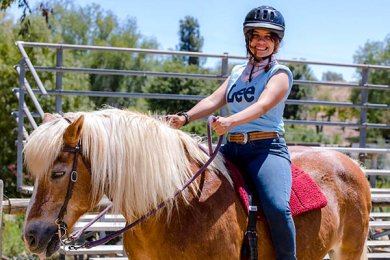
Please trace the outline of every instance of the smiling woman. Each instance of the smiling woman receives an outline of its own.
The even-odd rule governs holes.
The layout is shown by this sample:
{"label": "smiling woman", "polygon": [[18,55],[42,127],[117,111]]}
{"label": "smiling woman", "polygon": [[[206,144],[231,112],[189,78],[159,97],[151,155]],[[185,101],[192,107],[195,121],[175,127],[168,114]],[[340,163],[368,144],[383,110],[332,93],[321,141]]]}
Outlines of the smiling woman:
{"label": "smiling woman", "polygon": [[227,134],[227,143],[220,149],[225,157],[247,172],[251,181],[255,186],[271,231],[271,238],[276,251],[277,259],[296,259],[296,240],[295,227],[288,201],[290,197],[292,182],[290,166],[291,162],[284,136],[285,131],[283,117],[285,102],[291,90],[293,77],[288,67],[278,64],[275,57],[285,33],[285,23],[283,15],[273,7],[267,6],[260,6],[249,11],[243,22],[243,31],[248,57],[247,63],[234,67],[228,79],[213,93],[201,101],[186,113],[186,118],[179,114],[168,116],[173,127],[178,128],[191,121],[207,116],[226,105],[231,115],[227,117],[218,117],[213,124],[213,128],[218,135]]}

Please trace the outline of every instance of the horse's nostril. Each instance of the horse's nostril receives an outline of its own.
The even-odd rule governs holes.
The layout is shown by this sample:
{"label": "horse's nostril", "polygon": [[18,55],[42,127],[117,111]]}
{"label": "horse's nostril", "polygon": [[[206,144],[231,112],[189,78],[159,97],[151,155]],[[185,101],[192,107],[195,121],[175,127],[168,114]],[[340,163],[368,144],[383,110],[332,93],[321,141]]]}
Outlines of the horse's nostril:
{"label": "horse's nostril", "polygon": [[35,232],[31,231],[26,234],[26,239],[30,248],[35,248],[37,245],[37,240]]}

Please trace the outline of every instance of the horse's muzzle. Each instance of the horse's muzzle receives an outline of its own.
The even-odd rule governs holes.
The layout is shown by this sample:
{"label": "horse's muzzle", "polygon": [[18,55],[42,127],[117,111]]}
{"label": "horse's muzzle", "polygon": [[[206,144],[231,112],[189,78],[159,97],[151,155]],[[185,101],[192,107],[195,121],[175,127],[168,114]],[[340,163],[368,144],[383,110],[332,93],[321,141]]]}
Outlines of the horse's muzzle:
{"label": "horse's muzzle", "polygon": [[40,221],[36,221],[32,220],[26,225],[23,236],[26,244],[31,252],[35,254],[40,254],[44,253],[48,257],[57,251],[59,247],[59,240],[57,232],[57,225],[44,222]]}

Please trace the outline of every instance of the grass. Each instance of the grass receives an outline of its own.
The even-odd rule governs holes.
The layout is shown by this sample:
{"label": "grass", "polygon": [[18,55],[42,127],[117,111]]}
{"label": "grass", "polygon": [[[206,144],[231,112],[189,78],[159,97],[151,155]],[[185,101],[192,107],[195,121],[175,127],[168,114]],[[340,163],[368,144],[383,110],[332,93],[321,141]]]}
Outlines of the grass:
{"label": "grass", "polygon": [[3,252],[3,256],[13,259],[35,259],[32,255],[25,250],[24,243],[22,239],[22,230],[24,218],[23,214],[13,215],[5,215],[4,213],[3,218],[2,241]]}

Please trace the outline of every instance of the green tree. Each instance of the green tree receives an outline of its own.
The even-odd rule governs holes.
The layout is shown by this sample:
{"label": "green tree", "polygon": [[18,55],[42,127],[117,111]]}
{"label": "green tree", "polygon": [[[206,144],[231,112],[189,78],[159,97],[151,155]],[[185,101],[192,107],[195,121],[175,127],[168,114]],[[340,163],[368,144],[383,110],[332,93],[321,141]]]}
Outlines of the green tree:
{"label": "green tree", "polygon": [[19,56],[14,44],[16,37],[17,31],[14,27],[13,22],[4,12],[0,12],[0,38],[2,39],[0,42],[0,119],[0,130],[2,133],[0,136],[0,178],[5,182],[4,193],[8,196],[15,196],[17,195],[15,187],[16,186],[15,165],[16,160],[15,143],[17,134],[16,127],[16,122],[11,113],[17,109],[17,99],[11,89],[18,86],[17,75],[16,71],[13,69],[13,65],[17,64]]}
{"label": "green tree", "polygon": [[322,81],[337,82],[345,82],[344,78],[343,80],[343,75],[340,73],[329,71],[322,73]]}
{"label": "green tree", "polygon": [[[57,42],[77,44],[95,44],[134,47],[148,47],[157,45],[154,41],[142,39],[136,31],[136,25],[131,19],[120,25],[115,16],[97,6],[81,8],[74,5],[72,1],[58,1],[53,6],[53,12],[50,18],[50,27],[48,27],[45,18],[38,13],[32,13],[29,17],[31,25],[28,35],[19,35],[20,29],[26,21],[15,24],[5,11],[0,13],[0,69],[0,131],[4,132],[0,137],[0,143],[2,151],[0,155],[0,176],[5,182],[5,194],[11,197],[19,196],[15,188],[16,180],[15,172],[16,154],[15,141],[17,137],[16,121],[10,114],[18,109],[17,99],[12,92],[12,88],[18,87],[18,75],[12,67],[20,62],[21,55],[15,45],[15,41],[19,40],[37,42]],[[117,54],[112,56],[105,54],[106,59],[101,60],[87,52],[75,51],[64,51],[64,58],[63,63],[65,67],[91,67],[100,62],[106,68],[116,68],[141,69],[147,66],[152,59],[144,55],[124,54],[126,55]],[[95,82],[89,75],[80,73],[65,73],[63,77],[63,90],[85,90],[96,89],[100,82]],[[26,48],[26,52],[34,65],[51,67],[55,66],[56,58],[55,50],[40,48]],[[76,96],[63,97],[63,111],[92,110],[95,106],[88,97]],[[132,88],[142,89],[145,78],[139,77],[134,80],[124,77],[119,82],[120,91],[127,91]],[[39,76],[47,90],[55,90],[55,74],[50,72],[38,72]],[[54,112],[54,96],[43,98],[38,93],[37,95],[44,112]],[[26,77],[33,88],[37,87],[30,73],[27,70]],[[36,112],[30,98],[26,95],[26,101],[31,111]],[[95,20],[91,19],[88,12],[96,13]],[[28,133],[33,129],[25,120]],[[106,84],[114,85],[115,81],[110,81]],[[40,120],[36,118],[38,125]],[[114,86],[110,91],[115,90]]]}
{"label": "green tree", "polygon": [[[196,79],[171,77],[167,78],[159,77],[152,80],[146,89],[147,92],[152,93],[177,94],[190,95],[200,95],[204,96],[209,94],[218,86],[218,82],[212,81],[208,81],[201,79]],[[187,51],[200,52],[203,44],[203,39],[200,35],[200,30],[198,22],[196,19],[190,16],[186,16],[185,18],[179,21],[179,42],[178,49],[181,51]],[[175,57],[162,60],[162,71],[167,72],[172,72],[188,74],[210,74],[210,70],[208,69],[201,68],[198,57],[183,57],[183,59],[179,59],[176,57]],[[198,100],[194,101],[186,100],[174,100],[150,99],[146,101],[149,109],[158,113],[174,113],[180,111],[186,111],[196,104]]]}
{"label": "green tree", "polygon": [[[144,37],[138,32],[136,23],[133,18],[128,18],[124,21],[120,21],[116,15],[109,11],[104,10],[99,5],[94,4],[84,7],[71,5],[65,9],[58,5],[55,6],[55,19],[58,23],[65,42],[75,44],[84,44],[100,46],[130,47],[133,48],[157,48],[157,42],[152,39],[148,39]],[[125,70],[150,70],[155,59],[144,54],[138,54],[126,52],[117,52],[93,51],[80,53],[82,65],[89,68],[98,69]],[[132,77],[120,75],[89,74],[89,79],[90,89],[94,91],[125,92],[141,92],[148,79],[145,77]],[[93,99],[96,107],[100,107],[105,104],[117,107],[136,105],[137,102],[122,98],[97,97]]]}
{"label": "green tree", "polygon": [[[317,105],[309,108],[309,112],[314,118],[314,120],[317,120],[330,122],[335,115],[339,112],[339,117],[345,115],[345,108],[338,108],[334,106]],[[319,101],[337,101],[333,95],[332,97],[333,88],[329,86],[319,86],[316,91],[315,95],[315,99]],[[322,73],[322,81],[333,82],[344,82],[342,74],[330,71]],[[322,133],[324,125],[316,125],[316,134]],[[343,121],[345,121],[345,117]]]}
{"label": "green tree", "polygon": [[[218,82],[214,81],[209,81],[202,79],[176,78],[175,77],[167,78],[159,77],[152,80],[146,91],[150,93],[178,94],[187,95],[198,95],[205,96],[211,93],[218,86]],[[150,99],[146,101],[149,109],[158,113],[175,113],[179,111],[186,111],[196,104],[199,100],[194,101],[188,100],[180,100],[176,99],[172,100],[156,99]],[[208,74],[210,73],[208,69],[204,69],[194,65],[184,66],[182,61],[174,60],[166,60],[163,64],[162,70],[165,72],[173,72],[189,74]]]}
{"label": "green tree", "polygon": [[31,10],[29,4],[27,0],[0,0],[0,10],[6,11],[13,3],[17,2],[19,8],[22,9],[23,14],[22,12],[21,20],[23,21],[30,12],[31,14]]}
{"label": "green tree", "polygon": [[[360,47],[354,56],[354,62],[362,64],[372,64],[390,66],[390,33],[384,40],[383,42],[379,41],[367,41],[364,46]],[[390,70],[372,70],[371,68],[368,81],[371,84],[385,85],[390,86]],[[390,124],[390,111],[381,109],[368,109],[368,122],[373,123]],[[388,90],[369,90],[368,95],[368,103],[381,104],[390,105],[390,94]],[[390,129],[374,129],[368,128],[368,136],[371,137],[381,136],[385,139],[390,139]],[[361,103],[361,90],[356,89],[352,92],[351,101],[355,103]],[[362,75],[363,71],[357,69],[357,73]],[[355,109],[355,113],[358,115],[360,111]]]}
{"label": "green tree", "polygon": [[2,242],[3,250],[3,256],[7,256],[11,259],[34,259],[34,257],[29,251],[28,253],[21,237],[24,220],[24,214],[18,214],[16,215],[9,215],[8,218],[4,218],[3,223],[2,231],[3,238]]}
{"label": "green tree", "polygon": [[[128,18],[124,21],[120,21],[117,16],[110,11],[106,11],[96,4],[93,4],[82,7],[75,4],[74,1],[64,0],[51,3],[53,10],[50,16],[49,42],[61,42],[71,44],[108,46],[123,47],[146,48],[157,48],[157,41],[143,37],[137,30],[137,26],[134,18]],[[150,55],[120,52],[94,51],[64,51],[64,66],[71,67],[80,67],[98,69],[127,70],[146,70],[151,68],[154,60]],[[142,90],[147,81],[146,77],[134,77],[118,75],[86,74],[69,73],[64,75],[64,87],[69,88],[73,90],[82,88],[86,90],[102,91],[123,92],[130,91],[134,92]],[[106,104],[118,107],[137,105],[136,101],[123,98],[94,97],[89,99],[93,101],[94,105],[89,102],[89,109],[99,108],[104,104]],[[81,86],[75,86],[72,80],[76,77],[82,77],[84,81]],[[54,57],[48,60],[53,61]]]}
{"label": "green tree", "polygon": [[[17,3],[18,7],[18,8],[22,10],[22,13],[19,19],[20,23],[21,21],[21,25],[19,28],[19,35],[24,36],[28,35],[30,33],[32,22],[31,16],[33,13],[28,0],[0,0],[0,11],[6,11],[9,9],[11,5]],[[52,12],[51,4],[48,2],[43,1],[36,5],[39,9],[40,15],[41,16],[45,19],[46,23],[46,27],[50,28],[49,21],[49,16]]]}
{"label": "green tree", "polygon": [[[0,37],[2,40],[0,46],[0,129],[3,133],[0,137],[1,150],[0,157],[0,176],[5,182],[5,194],[10,197],[17,197],[21,195],[16,192],[16,173],[15,169],[16,159],[16,148],[15,141],[17,138],[17,131],[16,120],[10,115],[19,108],[17,99],[13,93],[12,88],[18,88],[18,75],[13,66],[20,63],[21,55],[15,45],[15,41],[19,40],[45,42],[53,42],[61,39],[58,35],[54,35],[46,25],[44,18],[39,15],[31,15],[29,19],[33,22],[28,35],[22,36],[18,33],[23,24],[15,24],[6,12],[0,12]],[[55,52],[38,48],[27,48],[26,51],[33,63],[42,66],[53,66]],[[68,83],[81,90],[83,85],[88,87],[87,77],[83,76],[77,75],[64,78],[64,84]],[[80,97],[69,97],[64,100],[64,110],[71,108],[79,108],[86,104]],[[39,76],[47,89],[53,89],[55,85],[55,77],[52,73],[42,72]],[[40,98],[40,103],[44,111],[49,112],[53,112],[54,97],[50,98]],[[26,95],[25,99],[31,111],[36,112],[35,108],[32,104],[30,98]],[[30,74],[27,70],[26,77],[32,87],[36,87]],[[26,119],[26,127],[29,132],[32,128]],[[67,61],[76,60],[69,56]],[[36,118],[37,123],[40,123],[39,118]]]}
{"label": "green tree", "polygon": [[[315,77],[310,67],[306,64],[292,64],[287,66],[292,72],[294,80],[315,80]],[[293,84],[290,94],[288,98],[293,100],[297,100],[306,99],[311,96],[312,92],[312,86],[306,86],[299,84]],[[303,106],[299,105],[287,105],[284,112],[284,118],[289,119],[301,119],[306,118],[306,114],[303,112],[307,110]]]}
{"label": "green tree", "polygon": [[[157,44],[154,40],[144,39],[137,31],[137,27],[134,19],[129,19],[121,24],[111,13],[107,13],[105,17],[105,14],[97,15],[95,21],[94,40],[93,45],[113,46],[118,47],[145,48],[157,48]],[[133,70],[138,71],[147,70],[151,70],[156,59],[149,55],[134,53],[114,52],[93,52],[89,57],[90,63],[87,65],[92,68],[102,68],[118,70]],[[95,75],[91,74],[90,79],[92,90],[101,91],[124,92],[142,92],[148,80],[145,76],[132,77],[120,75]],[[108,104],[114,106],[134,106],[138,102],[134,100],[130,101],[124,98],[100,98],[96,101],[98,106],[104,104]]]}
{"label": "green tree", "polygon": [[[200,27],[198,22],[195,18],[190,16],[186,16],[185,18],[179,21],[179,37],[180,41],[179,42],[178,49],[181,51],[200,52],[202,49],[204,40],[200,33]],[[184,56],[183,59],[188,65],[200,65],[199,57]]]}

